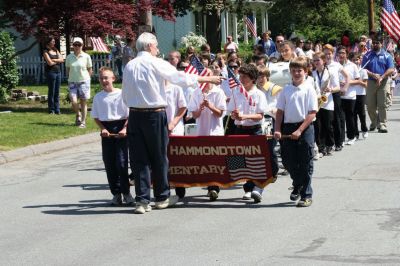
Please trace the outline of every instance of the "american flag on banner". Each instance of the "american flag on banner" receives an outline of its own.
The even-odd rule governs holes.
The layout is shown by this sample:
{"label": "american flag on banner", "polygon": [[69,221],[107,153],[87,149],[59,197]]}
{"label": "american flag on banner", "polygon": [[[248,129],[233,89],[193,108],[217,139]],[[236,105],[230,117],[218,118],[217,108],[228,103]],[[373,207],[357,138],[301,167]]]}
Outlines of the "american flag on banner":
{"label": "american flag on banner", "polygon": [[107,46],[100,37],[90,37],[91,43],[92,41],[93,50],[96,51],[109,53],[109,50]]}
{"label": "american flag on banner", "polygon": [[[192,57],[189,64],[184,71],[184,72],[192,74],[194,74],[202,76],[210,76],[210,72],[207,72],[207,70],[200,61],[197,56],[192,56]],[[203,91],[205,87],[208,83],[201,83],[200,85],[200,89]]]}
{"label": "american flag on banner", "polygon": [[245,25],[246,23],[247,27],[254,37],[257,37],[257,31],[254,24],[254,20],[253,16],[249,15],[251,16],[246,16],[245,21]]}
{"label": "american flag on banner", "polygon": [[400,40],[400,19],[396,11],[392,2],[392,1],[388,0],[384,0],[383,3],[381,15],[381,23],[383,27],[396,43]]}
{"label": "american flag on banner", "polygon": [[235,180],[237,179],[244,178],[265,179],[267,175],[266,169],[267,167],[265,157],[259,157],[237,156],[227,156],[225,160],[226,160],[226,165],[229,172],[231,178]]}
{"label": "american flag on banner", "polygon": [[232,68],[227,67],[228,75],[229,87],[232,89],[236,87],[238,87],[241,94],[242,93],[246,99],[247,100],[248,100],[250,106],[255,106],[255,103],[252,98],[244,88],[231,69]]}

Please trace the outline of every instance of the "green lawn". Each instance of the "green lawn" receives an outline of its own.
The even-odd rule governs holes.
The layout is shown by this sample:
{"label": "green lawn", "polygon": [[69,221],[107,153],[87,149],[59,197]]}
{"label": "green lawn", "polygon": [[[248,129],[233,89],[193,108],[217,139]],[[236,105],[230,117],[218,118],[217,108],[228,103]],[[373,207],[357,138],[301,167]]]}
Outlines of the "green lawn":
{"label": "green lawn", "polygon": [[[86,129],[80,129],[74,125],[76,115],[72,112],[70,104],[67,100],[67,84],[62,84],[60,92],[62,95],[60,96],[61,110],[62,115],[49,115],[47,109],[47,102],[37,102],[25,101],[9,102],[5,104],[0,104],[0,151],[5,151],[23,147],[34,144],[44,143],[97,131],[97,126],[91,118],[89,112],[86,124]],[[37,91],[41,95],[47,95],[47,85],[36,86],[18,86],[17,89],[27,89],[27,91]],[[91,89],[91,99],[95,94],[95,92],[100,90],[99,84],[92,84]],[[115,87],[121,88],[120,82]],[[89,107],[92,105],[89,102]]]}

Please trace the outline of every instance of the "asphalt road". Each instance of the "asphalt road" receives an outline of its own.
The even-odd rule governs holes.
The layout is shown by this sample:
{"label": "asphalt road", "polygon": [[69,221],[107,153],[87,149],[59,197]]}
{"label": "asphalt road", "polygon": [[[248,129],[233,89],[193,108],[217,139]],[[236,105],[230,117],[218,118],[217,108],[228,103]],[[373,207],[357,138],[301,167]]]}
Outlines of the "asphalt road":
{"label": "asphalt road", "polygon": [[296,208],[289,198],[291,182],[289,176],[282,176],[265,190],[263,201],[259,204],[248,203],[240,199],[243,194],[240,186],[221,191],[219,200],[210,203],[205,196],[206,190],[199,188],[187,189],[188,197],[174,208],[153,211],[144,215],[133,215],[133,207],[110,207],[107,202],[111,199],[101,158],[100,143],[95,143],[0,165],[0,260],[2,265],[261,265],[287,265],[400,264],[400,163],[398,133],[400,129],[400,104],[395,104],[389,113],[389,134],[370,133],[369,138],[317,162],[313,181],[314,203],[310,208]]}

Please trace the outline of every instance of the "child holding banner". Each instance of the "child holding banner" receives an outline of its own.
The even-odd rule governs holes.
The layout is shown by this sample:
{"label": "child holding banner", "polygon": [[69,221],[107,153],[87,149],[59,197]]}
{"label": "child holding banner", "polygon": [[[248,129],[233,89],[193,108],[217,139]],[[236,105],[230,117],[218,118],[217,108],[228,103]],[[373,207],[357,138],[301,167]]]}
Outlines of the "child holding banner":
{"label": "child holding banner", "polygon": [[[195,91],[188,105],[188,110],[196,120],[197,126],[197,136],[224,136],[223,117],[224,113],[226,110],[226,97],[222,89],[218,86],[211,84],[207,84],[203,90],[199,89]],[[219,191],[220,190],[218,186],[208,186],[208,195],[211,201],[215,201],[218,197]],[[207,69],[207,74],[211,74],[213,72],[209,69]]]}
{"label": "child holding banner", "polygon": [[[258,71],[256,66],[251,64],[244,64],[239,70],[241,84],[237,84],[238,86],[242,86],[245,90],[239,89],[235,90],[231,99],[228,104],[227,110],[231,112],[231,116],[236,126],[235,133],[237,135],[262,135],[262,130],[261,125],[264,118],[264,112],[267,108],[267,103],[265,95],[261,90],[257,89],[256,84],[255,86],[258,76]],[[255,203],[261,202],[263,189],[258,187],[251,181],[247,181],[243,186],[245,194],[242,198],[248,200],[253,198]]]}
{"label": "child holding banner", "polygon": [[282,159],[293,181],[293,190],[290,196],[291,201],[295,201],[299,200],[297,204],[298,207],[309,207],[312,203],[312,192],[311,182],[313,171],[314,135],[314,130],[312,122],[316,116],[318,105],[316,91],[310,82],[306,82],[307,60],[303,55],[292,60],[289,65],[290,71],[292,78],[292,84],[286,85],[278,97],[275,130],[274,136],[277,140],[281,140],[282,134],[291,135],[291,139],[281,141],[281,147]]}
{"label": "child holding banner", "polygon": [[107,67],[102,67],[99,71],[99,80],[103,90],[94,96],[91,114],[101,131],[102,151],[102,155],[110,190],[113,196],[111,201],[111,205],[122,205],[122,200],[121,193],[123,196],[123,200],[126,204],[131,205],[136,203],[130,192],[128,170],[128,144],[126,135],[129,111],[125,104],[123,103],[121,95],[121,90],[113,87],[113,83],[116,79],[112,69]]}

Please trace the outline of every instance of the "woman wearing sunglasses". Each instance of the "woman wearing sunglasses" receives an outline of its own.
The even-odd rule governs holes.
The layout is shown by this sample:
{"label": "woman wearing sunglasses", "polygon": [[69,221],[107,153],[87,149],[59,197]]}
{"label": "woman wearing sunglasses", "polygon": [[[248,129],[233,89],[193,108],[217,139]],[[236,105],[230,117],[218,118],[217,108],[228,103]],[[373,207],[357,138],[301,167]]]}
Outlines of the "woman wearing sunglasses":
{"label": "woman wearing sunglasses", "polygon": [[[81,128],[85,128],[87,124],[85,124],[87,113],[87,102],[90,98],[90,80],[92,73],[92,61],[89,55],[82,50],[83,46],[83,40],[79,37],[75,37],[73,40],[73,53],[69,54],[66,59],[66,72],[68,76],[68,81],[69,95],[71,102],[73,111],[76,113],[75,125]],[[80,99],[80,109],[78,103],[78,99]]]}

